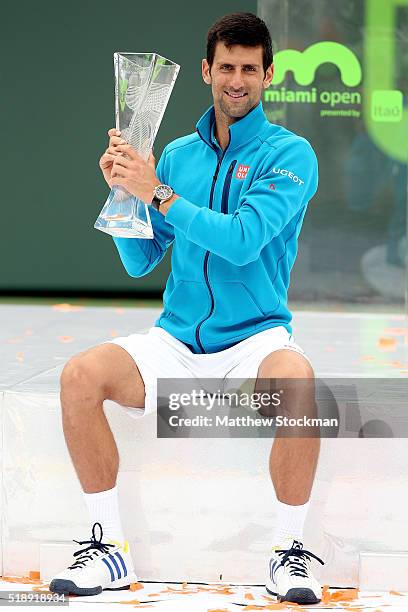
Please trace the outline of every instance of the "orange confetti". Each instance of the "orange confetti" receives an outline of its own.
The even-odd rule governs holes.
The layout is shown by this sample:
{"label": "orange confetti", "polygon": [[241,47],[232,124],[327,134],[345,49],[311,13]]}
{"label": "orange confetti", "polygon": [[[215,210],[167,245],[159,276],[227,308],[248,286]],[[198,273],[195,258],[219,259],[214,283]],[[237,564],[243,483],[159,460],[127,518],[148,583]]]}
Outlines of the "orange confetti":
{"label": "orange confetti", "polygon": [[386,350],[394,349],[396,346],[396,339],[394,338],[380,337],[377,344],[380,349],[388,349]]}
{"label": "orange confetti", "polygon": [[[3,576],[1,579],[4,581],[12,583],[31,584],[37,585],[41,583],[42,581],[38,579],[34,579],[26,577],[17,577]],[[40,586],[44,586],[44,584]]]}
{"label": "orange confetti", "polygon": [[188,587],[188,582],[183,582],[182,584],[182,588],[184,589]]}
{"label": "orange confetti", "polygon": [[144,588],[144,585],[141,584],[137,582],[135,583],[131,583],[129,588],[131,592],[132,591],[136,591]]}
{"label": "orange confetti", "polygon": [[324,585],[322,589],[322,597],[321,601],[325,604],[330,602],[330,598],[329,585]]}
{"label": "orange confetti", "polygon": [[392,590],[389,591],[389,592],[391,595],[402,596],[404,597],[405,595],[402,593]]}
{"label": "orange confetti", "polygon": [[121,315],[124,314],[124,309],[122,308],[116,308],[115,311],[116,313]]}
{"label": "orange confetti", "polygon": [[19,337],[14,337],[9,339],[5,342],[12,344],[14,344],[23,343],[23,339]]}
{"label": "orange confetti", "polygon": [[244,597],[245,599],[250,600],[254,600],[254,598],[253,594],[249,593],[246,593]]}
{"label": "orange confetti", "polygon": [[63,303],[61,304],[54,304],[52,307],[53,310],[56,310],[62,312],[73,312],[80,311],[84,309],[84,307],[82,306],[73,305],[68,303]]}
{"label": "orange confetti", "polygon": [[111,330],[110,333],[110,337],[114,338],[118,336],[119,335],[117,331],[118,330]]}
{"label": "orange confetti", "polygon": [[228,610],[224,608],[224,609],[217,608],[215,609],[208,609],[208,612],[228,612]]}
{"label": "orange confetti", "polygon": [[336,591],[330,595],[330,602],[343,601],[349,601],[358,598],[358,589],[350,589],[348,590],[342,590]]}
{"label": "orange confetti", "polygon": [[392,335],[406,335],[408,334],[408,330],[404,328],[388,328],[384,330],[384,333]]}
{"label": "orange confetti", "polygon": [[40,579],[40,571],[34,570],[33,570],[29,572],[29,578],[32,579]]}
{"label": "orange confetti", "polygon": [[20,352],[16,354],[16,358],[19,362],[23,362],[24,360],[24,353]]}
{"label": "orange confetti", "polygon": [[49,590],[49,584],[42,586],[33,586],[32,589],[35,592],[43,593],[48,594],[52,592],[50,591]]}
{"label": "orange confetti", "polygon": [[134,599],[135,600],[129,600],[119,601],[120,604],[140,604],[142,603],[138,600]]}
{"label": "orange confetti", "polygon": [[71,336],[59,336],[58,339],[60,342],[65,343],[69,343],[73,341],[75,339]]}
{"label": "orange confetti", "polygon": [[25,332],[25,335],[33,335],[33,330],[29,329],[28,328]]}

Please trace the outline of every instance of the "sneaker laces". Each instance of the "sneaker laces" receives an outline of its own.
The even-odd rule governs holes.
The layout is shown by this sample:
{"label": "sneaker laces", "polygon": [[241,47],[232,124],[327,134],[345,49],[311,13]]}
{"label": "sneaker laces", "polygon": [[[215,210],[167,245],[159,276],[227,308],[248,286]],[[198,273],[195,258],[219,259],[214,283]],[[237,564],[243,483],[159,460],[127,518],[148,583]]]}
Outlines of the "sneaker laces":
{"label": "sneaker laces", "polygon": [[[323,566],[324,562],[318,557],[311,552],[303,549],[303,544],[295,539],[290,549],[278,549],[274,551],[282,557],[280,565],[283,566],[287,565],[290,575],[295,576],[308,577],[308,567],[307,562],[311,562],[311,558],[317,559]],[[290,558],[295,556],[295,559]]]}
{"label": "sneaker laces", "polygon": [[[86,541],[80,541],[72,540],[82,546],[89,544],[88,548],[81,549],[75,552],[73,556],[79,558],[67,569],[75,569],[84,567],[89,560],[93,560],[95,556],[99,556],[101,552],[104,554],[109,552],[109,548],[111,547],[115,548],[115,544],[102,543],[103,531],[100,523],[94,523],[92,530],[92,536],[90,540]],[[99,526],[100,532],[100,536],[98,540],[96,537],[96,527]],[[89,550],[91,553],[87,554]]]}

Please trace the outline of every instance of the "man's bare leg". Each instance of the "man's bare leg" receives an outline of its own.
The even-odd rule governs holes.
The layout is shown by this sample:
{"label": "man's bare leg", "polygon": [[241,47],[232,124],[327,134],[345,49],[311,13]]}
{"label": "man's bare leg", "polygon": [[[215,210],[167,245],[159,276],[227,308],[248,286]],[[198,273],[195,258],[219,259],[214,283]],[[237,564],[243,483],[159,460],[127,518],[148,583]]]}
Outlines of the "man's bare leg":
{"label": "man's bare leg", "polygon": [[[273,547],[269,563],[266,587],[269,592],[277,595],[278,599],[304,604],[320,602],[322,595],[321,587],[313,575],[310,566],[311,553],[307,546],[303,546],[303,529],[310,503],[310,497],[317,465],[320,447],[319,428],[276,427],[276,435],[270,454],[269,465],[270,473],[277,497],[275,526],[271,543]],[[267,356],[263,361],[258,371],[258,382],[267,384],[273,378],[275,383],[270,383],[271,389],[285,392],[279,396],[284,399],[278,413],[290,418],[315,417],[316,413],[314,386],[314,373],[308,361],[300,354],[290,350],[279,350]],[[323,563],[319,558],[314,558]]]}
{"label": "man's bare leg", "polygon": [[63,429],[68,449],[79,480],[85,493],[93,493],[111,489],[115,486],[119,467],[119,456],[117,446],[103,409],[103,401],[109,398],[124,406],[143,407],[145,395],[144,384],[139,371],[133,359],[123,348],[115,344],[107,343],[90,349],[73,357],[66,365],[61,376],[61,398]]}
{"label": "man's bare leg", "polygon": [[118,345],[108,343],[97,346],[70,359],[61,374],[61,403],[64,434],[71,458],[84,492],[84,499],[88,508],[92,537],[81,543],[88,547],[76,551],[74,562],[50,581],[49,590],[55,593],[81,595],[96,595],[106,588],[122,589],[137,581],[128,543],[125,539],[121,522],[118,493],[116,482],[119,464],[118,450],[103,409],[103,400],[111,399],[125,406],[144,407],[144,385],[137,367],[128,353]]}
{"label": "man's bare leg", "polygon": [[[309,500],[315,475],[320,449],[320,437],[280,437],[278,429],[276,437],[273,443],[270,455],[269,466],[270,474],[278,500],[286,504],[295,505],[303,505]],[[312,381],[315,375],[309,363],[302,355],[290,350],[280,350],[272,353],[263,360],[258,371],[258,378],[273,379],[279,378],[284,379],[292,378]],[[312,400],[305,397],[306,385],[299,385],[299,397],[294,399],[294,404],[291,408],[291,416],[301,415],[306,412],[304,402]]]}

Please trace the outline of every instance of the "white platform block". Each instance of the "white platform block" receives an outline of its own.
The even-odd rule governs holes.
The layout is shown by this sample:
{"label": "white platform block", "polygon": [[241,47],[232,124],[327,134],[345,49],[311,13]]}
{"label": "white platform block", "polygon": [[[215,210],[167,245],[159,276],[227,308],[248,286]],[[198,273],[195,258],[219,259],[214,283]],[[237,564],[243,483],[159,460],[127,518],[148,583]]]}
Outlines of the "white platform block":
{"label": "white platform block", "polygon": [[[104,406],[120,452],[119,492],[125,533],[130,542],[136,571],[141,579],[160,581],[178,580],[199,581],[225,580],[260,584],[264,582],[275,519],[275,496],[268,472],[268,459],[272,439],[156,439],[156,415],[140,419],[131,418],[118,404],[106,402]],[[59,375],[69,353],[65,344],[58,344],[58,367],[51,367],[55,354],[40,359],[41,367],[32,365],[28,376],[14,368],[12,385],[7,389],[5,372],[1,388],[2,452],[2,520],[3,574],[22,575],[41,568],[47,557],[71,540],[87,540],[91,535],[81,489],[66,448],[62,428],[59,401]],[[408,440],[395,439],[323,439],[305,532],[304,545],[326,562],[325,567],[315,564],[315,574],[321,582],[333,586],[359,586],[360,551],[385,553],[408,550]],[[345,322],[308,313],[303,319],[302,329],[322,332],[322,320],[326,321],[325,335],[334,351],[325,352],[315,333],[309,341],[296,338],[315,359],[317,373],[327,376],[344,372],[351,360],[374,351],[375,339],[359,344],[357,318]],[[115,325],[113,318],[107,322],[103,309],[89,309],[80,320],[77,330],[97,328],[93,341],[87,336],[87,346],[96,344],[106,337],[106,330]],[[362,360],[359,376],[370,366],[370,376],[385,374],[377,351],[377,366]],[[376,324],[378,330],[401,327],[401,320],[391,317]],[[131,311],[127,323],[128,333],[137,328],[136,313]],[[62,333],[79,337],[66,323]],[[71,345],[71,355],[87,347]],[[33,355],[40,349],[31,337]],[[405,358],[398,352],[399,363]],[[384,361],[396,358],[385,355]]]}
{"label": "white platform block", "polygon": [[359,577],[359,586],[361,590],[387,590],[408,591],[408,550],[405,552],[369,552],[364,551],[360,552]]}

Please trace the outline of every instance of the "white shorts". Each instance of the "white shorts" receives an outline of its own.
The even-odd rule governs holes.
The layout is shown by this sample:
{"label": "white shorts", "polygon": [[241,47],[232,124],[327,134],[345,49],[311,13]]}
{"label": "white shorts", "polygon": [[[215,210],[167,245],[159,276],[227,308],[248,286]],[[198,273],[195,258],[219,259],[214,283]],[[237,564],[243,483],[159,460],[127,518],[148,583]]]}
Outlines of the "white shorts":
{"label": "white shorts", "polygon": [[123,347],[133,358],[143,379],[145,387],[145,409],[127,408],[127,413],[134,417],[139,417],[157,411],[157,378],[194,378],[199,380],[217,378],[226,382],[230,379],[256,379],[259,366],[264,358],[270,353],[282,349],[288,349],[298,352],[308,359],[301,348],[295,343],[293,337],[283,326],[268,329],[251,336],[231,347],[215,353],[207,354],[193,354],[187,346],[160,327],[152,327],[146,332],[141,332],[107,341]]}

